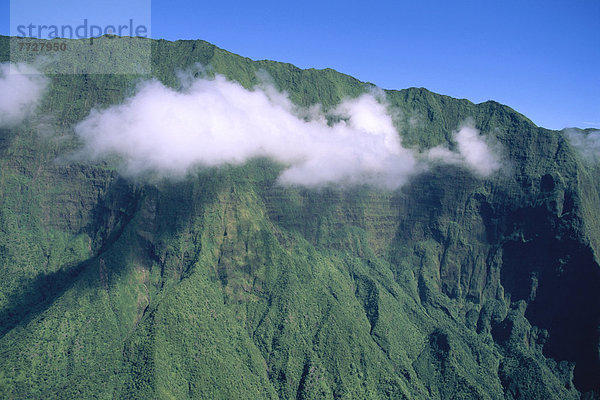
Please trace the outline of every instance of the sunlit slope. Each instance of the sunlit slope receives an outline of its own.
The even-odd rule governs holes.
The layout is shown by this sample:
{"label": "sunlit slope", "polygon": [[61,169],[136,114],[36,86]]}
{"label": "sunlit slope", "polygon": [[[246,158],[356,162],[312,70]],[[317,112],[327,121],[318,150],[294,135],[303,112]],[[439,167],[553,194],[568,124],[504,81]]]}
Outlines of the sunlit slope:
{"label": "sunlit slope", "polygon": [[[142,77],[121,75],[54,75],[38,117],[0,135],[0,398],[290,398],[305,399],[348,398],[474,398],[569,399],[599,388],[598,330],[600,312],[598,254],[599,197],[597,168],[581,158],[562,133],[539,128],[511,109],[491,101],[478,105],[418,89],[386,92],[389,104],[398,111],[395,122],[405,145],[422,149],[449,142],[453,131],[470,118],[481,131],[498,138],[508,161],[504,171],[485,180],[458,166],[434,167],[393,193],[367,187],[310,189],[283,187],[275,183],[282,166],[266,159],[256,159],[243,166],[204,170],[178,181],[125,180],[108,164],[87,164],[63,158],[79,145],[70,128],[94,107],[116,104],[132,93]],[[153,42],[153,77],[177,88],[176,72],[200,64],[248,87],[258,84],[257,72],[264,71],[298,105],[322,104],[326,109],[371,87],[333,70],[300,70],[292,65],[242,58],[201,41]],[[0,38],[0,58],[8,61],[8,38]]]}

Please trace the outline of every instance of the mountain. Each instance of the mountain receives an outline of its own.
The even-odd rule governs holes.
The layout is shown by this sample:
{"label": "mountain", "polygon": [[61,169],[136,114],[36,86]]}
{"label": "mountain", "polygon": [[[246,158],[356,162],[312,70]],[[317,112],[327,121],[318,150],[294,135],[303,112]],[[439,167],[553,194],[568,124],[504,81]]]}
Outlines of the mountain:
{"label": "mountain", "polygon": [[[453,146],[453,134],[466,119],[500,144],[506,164],[503,171],[483,178],[459,164],[434,164],[394,191],[365,185],[308,187],[280,185],[277,180],[285,165],[263,156],[241,164],[202,168],[180,179],[127,177],[111,160],[92,162],[67,157],[83,145],[72,127],[88,116],[92,108],[103,109],[127,99],[146,76],[118,74],[48,75],[49,86],[35,115],[15,126],[0,128],[0,395],[7,399],[127,398],[280,399],[600,399],[600,164],[585,158],[569,139],[568,132],[543,129],[510,108],[492,101],[478,104],[439,95],[422,88],[384,91],[389,107],[397,111],[395,123],[404,146],[422,152],[440,145]],[[299,107],[321,104],[324,110],[371,90],[373,86],[332,70],[302,70],[290,64],[246,59],[203,41],[151,41],[153,77],[168,87],[178,88],[177,72],[198,64],[249,89],[260,83],[260,70]],[[10,37],[0,37],[0,62],[10,61]]]}

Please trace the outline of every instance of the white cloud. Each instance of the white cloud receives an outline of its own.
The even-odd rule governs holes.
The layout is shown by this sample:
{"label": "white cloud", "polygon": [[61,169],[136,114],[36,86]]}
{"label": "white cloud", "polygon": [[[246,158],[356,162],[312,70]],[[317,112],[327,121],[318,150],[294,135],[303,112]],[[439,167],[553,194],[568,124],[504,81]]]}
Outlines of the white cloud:
{"label": "white cloud", "polygon": [[469,123],[465,125],[453,134],[453,138],[456,144],[456,150],[452,151],[444,146],[438,146],[429,150],[427,154],[429,159],[451,164],[458,164],[465,165],[478,175],[485,177],[489,176],[500,169],[501,165],[497,149],[497,145],[491,145],[490,140],[486,137],[481,135],[480,132]]}
{"label": "white cloud", "polygon": [[[500,166],[484,138],[473,128],[465,127],[455,134],[458,154],[440,146],[424,154],[403,147],[385,103],[385,94],[381,91],[374,91],[354,99],[345,100],[326,115],[318,105],[308,109],[295,106],[285,94],[274,89],[266,78],[260,87],[250,90],[219,75],[212,79],[191,79],[184,75],[179,78],[185,87],[178,92],[155,80],[145,82],[138,89],[137,93],[120,104],[103,110],[94,109],[74,130],[85,142],[79,157],[95,159],[116,155],[120,158],[124,175],[155,173],[167,176],[183,176],[196,166],[219,166],[225,164],[242,164],[253,157],[264,156],[286,165],[278,180],[282,184],[316,186],[332,183],[348,185],[365,183],[391,189],[401,186],[413,175],[426,169],[430,160],[467,164],[477,173],[487,176]],[[335,117],[335,123],[328,123],[328,117]]]}
{"label": "white cloud", "polygon": [[570,129],[566,131],[566,135],[570,142],[581,154],[586,159],[592,161],[600,161],[600,130],[595,130],[586,132]]}
{"label": "white cloud", "polygon": [[0,127],[12,127],[19,124],[34,112],[40,101],[48,84],[48,79],[33,67],[21,63],[17,64],[3,63],[0,66]]}
{"label": "white cloud", "polygon": [[154,80],[143,84],[135,95],[122,104],[103,110],[94,110],[74,128],[85,143],[84,154],[95,159],[111,154],[118,154],[123,161],[124,173],[132,175],[153,171],[169,175],[182,176],[194,165],[215,166],[226,164],[240,164],[255,156],[267,156],[288,166],[280,177],[280,183],[312,186],[330,183],[368,183],[391,188],[401,186],[418,167],[413,152],[403,147],[385,106],[372,95],[367,94],[341,103],[332,113],[340,118],[340,122],[329,125],[325,116],[317,106],[308,110],[295,107],[286,95],[268,86],[250,91],[220,76],[213,78],[192,80],[182,91],[175,91]]}

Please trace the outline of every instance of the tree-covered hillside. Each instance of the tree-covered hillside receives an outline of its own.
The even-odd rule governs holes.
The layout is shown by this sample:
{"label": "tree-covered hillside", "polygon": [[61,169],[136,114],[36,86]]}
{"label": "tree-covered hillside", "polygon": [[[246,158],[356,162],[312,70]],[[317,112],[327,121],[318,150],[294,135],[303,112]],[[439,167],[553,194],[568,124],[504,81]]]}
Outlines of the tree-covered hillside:
{"label": "tree-covered hillside", "polygon": [[[8,399],[261,399],[591,399],[600,397],[600,165],[582,157],[564,132],[544,130],[510,108],[491,101],[480,104],[439,95],[420,88],[384,91],[403,145],[421,151],[440,145],[452,146],[452,134],[466,120],[498,142],[503,150],[504,169],[484,179],[461,165],[434,165],[394,191],[365,185],[309,187],[279,185],[277,179],[284,165],[262,156],[243,164],[199,169],[181,179],[124,177],[112,161],[90,162],[69,157],[83,145],[72,129],[94,109],[119,103],[132,94],[145,75],[53,74],[51,65],[44,68],[50,83],[37,113],[17,126],[0,128],[0,397]],[[152,76],[169,87],[178,88],[177,72],[201,64],[209,74],[220,74],[251,89],[263,73],[298,106],[322,105],[324,110],[373,89],[370,85],[332,70],[301,70],[290,64],[246,59],[202,41],[152,41]],[[0,62],[10,61],[10,38],[0,36]]]}

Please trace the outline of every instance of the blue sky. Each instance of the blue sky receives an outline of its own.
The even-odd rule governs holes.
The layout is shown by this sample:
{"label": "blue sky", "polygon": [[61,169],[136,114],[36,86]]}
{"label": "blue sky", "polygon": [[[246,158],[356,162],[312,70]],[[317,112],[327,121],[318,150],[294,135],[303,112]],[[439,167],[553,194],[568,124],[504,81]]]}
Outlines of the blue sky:
{"label": "blue sky", "polygon": [[[55,6],[50,2],[18,0],[12,4],[23,5],[32,20],[64,19],[106,21],[148,18],[151,9],[151,37],[169,39],[203,39],[235,53],[255,59],[270,59],[292,63],[302,68],[332,68],[388,89],[399,89],[415,86],[478,103],[491,99],[508,105],[527,116],[539,125],[555,129],[571,126],[600,128],[600,0],[552,1],[380,1],[359,2],[325,1],[282,2],[275,1],[233,2],[195,2],[134,0],[124,5],[113,0],[94,3],[66,0]],[[10,34],[9,1],[1,0],[0,34]]]}

